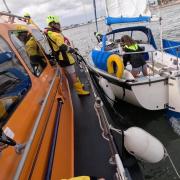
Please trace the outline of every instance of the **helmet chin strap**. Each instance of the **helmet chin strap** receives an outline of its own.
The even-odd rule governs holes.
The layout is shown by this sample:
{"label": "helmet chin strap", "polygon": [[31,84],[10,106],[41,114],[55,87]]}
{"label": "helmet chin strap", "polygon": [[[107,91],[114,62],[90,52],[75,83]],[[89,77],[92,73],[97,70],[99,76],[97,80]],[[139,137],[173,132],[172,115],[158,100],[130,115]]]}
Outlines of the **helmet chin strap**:
{"label": "helmet chin strap", "polygon": [[54,26],[51,26],[52,30],[56,32],[60,32],[62,31],[58,28]]}
{"label": "helmet chin strap", "polygon": [[58,27],[55,25],[51,25],[52,30],[56,32],[61,32],[61,30],[60,26]]}

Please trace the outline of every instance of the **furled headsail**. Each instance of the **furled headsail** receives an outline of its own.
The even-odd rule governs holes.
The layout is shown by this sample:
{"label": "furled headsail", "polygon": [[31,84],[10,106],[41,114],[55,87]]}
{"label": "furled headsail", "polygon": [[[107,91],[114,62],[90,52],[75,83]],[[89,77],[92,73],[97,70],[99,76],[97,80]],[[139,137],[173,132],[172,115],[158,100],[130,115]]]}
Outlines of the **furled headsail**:
{"label": "furled headsail", "polygon": [[151,13],[148,6],[148,1],[146,0],[105,0],[106,4],[106,10],[107,14],[106,23],[108,25],[119,23],[138,22],[145,21],[149,21],[151,17]]}

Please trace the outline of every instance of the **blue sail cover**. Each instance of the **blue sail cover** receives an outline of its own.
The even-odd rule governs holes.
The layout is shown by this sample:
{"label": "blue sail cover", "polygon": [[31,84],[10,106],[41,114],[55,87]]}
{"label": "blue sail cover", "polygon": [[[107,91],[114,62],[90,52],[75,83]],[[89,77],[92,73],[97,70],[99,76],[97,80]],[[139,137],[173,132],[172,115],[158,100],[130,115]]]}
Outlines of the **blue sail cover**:
{"label": "blue sail cover", "polygon": [[151,15],[151,13],[148,4],[148,0],[105,0],[106,6],[106,24],[108,25],[122,23],[126,23],[141,22],[145,22],[150,21]]}
{"label": "blue sail cover", "polygon": [[93,61],[97,68],[98,67],[100,69],[101,69],[105,71],[107,71],[107,60],[112,53],[113,52],[104,51],[92,50],[91,56]]}
{"label": "blue sail cover", "polygon": [[105,21],[107,25],[117,24],[120,23],[126,23],[141,22],[149,22],[151,18],[150,16],[140,16],[138,17],[107,17]]}
{"label": "blue sail cover", "polygon": [[[177,56],[180,58],[180,46],[180,42],[172,41],[164,39],[163,40],[163,48],[169,48],[171,49],[167,49],[164,51],[172,55]],[[178,45],[179,47],[177,47]],[[170,48],[171,47],[173,48]]]}

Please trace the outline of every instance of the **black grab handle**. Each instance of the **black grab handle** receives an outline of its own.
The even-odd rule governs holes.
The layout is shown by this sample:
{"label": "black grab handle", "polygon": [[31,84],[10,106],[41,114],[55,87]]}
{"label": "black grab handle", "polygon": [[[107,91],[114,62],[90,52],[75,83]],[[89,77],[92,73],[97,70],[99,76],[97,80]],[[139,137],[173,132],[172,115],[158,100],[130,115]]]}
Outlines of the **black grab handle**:
{"label": "black grab handle", "polygon": [[56,114],[55,118],[55,122],[53,131],[52,142],[51,146],[50,153],[49,157],[48,162],[46,173],[45,179],[48,180],[52,179],[51,178],[51,176],[53,164],[55,151],[57,138],[58,133],[58,129],[60,121],[60,116],[63,102],[62,99],[59,98],[58,101]]}

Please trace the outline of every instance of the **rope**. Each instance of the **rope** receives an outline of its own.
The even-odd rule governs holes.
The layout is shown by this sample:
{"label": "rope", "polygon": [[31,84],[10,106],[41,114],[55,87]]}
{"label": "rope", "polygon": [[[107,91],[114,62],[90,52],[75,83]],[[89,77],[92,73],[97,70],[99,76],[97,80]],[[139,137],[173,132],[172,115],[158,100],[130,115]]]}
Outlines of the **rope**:
{"label": "rope", "polygon": [[[83,62],[83,66],[80,67],[84,67],[88,69],[87,64],[86,66],[86,61],[85,60],[80,54],[76,53],[77,58],[79,61],[78,57],[82,58],[81,59],[80,61],[82,60]],[[109,99],[112,103],[118,103],[118,101],[116,100],[111,99],[106,93],[103,93],[105,97]],[[111,106],[115,114],[121,116],[119,117],[123,119],[123,116],[119,114],[119,112],[112,106]],[[99,78],[101,78],[102,77],[97,71],[96,73]],[[82,62],[78,62],[78,64],[82,64],[80,63]],[[124,99],[122,96],[122,101]]]}
{"label": "rope", "polygon": [[[96,106],[95,105],[94,103],[94,108],[96,112],[96,116],[97,115],[100,127],[100,128],[102,131],[102,136],[105,140],[109,141],[109,139],[105,136],[104,132],[104,128],[103,128],[100,118],[101,120],[101,118]],[[109,123],[108,126],[109,128]]]}
{"label": "rope", "polygon": [[115,128],[111,125],[110,124],[109,128],[114,131],[121,135],[123,134],[121,130]]}
{"label": "rope", "polygon": [[165,156],[166,154],[165,158],[166,156],[169,160],[171,164],[174,171],[180,180],[180,175],[177,170],[177,169],[174,164],[168,152],[167,151],[166,147],[165,150]]}

